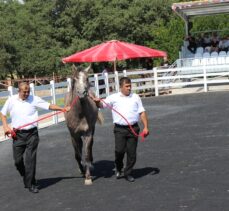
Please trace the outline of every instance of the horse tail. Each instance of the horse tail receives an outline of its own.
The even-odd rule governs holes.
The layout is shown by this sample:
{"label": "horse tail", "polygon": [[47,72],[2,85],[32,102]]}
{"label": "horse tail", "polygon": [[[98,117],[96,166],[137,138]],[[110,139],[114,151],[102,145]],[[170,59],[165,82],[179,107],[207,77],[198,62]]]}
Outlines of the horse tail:
{"label": "horse tail", "polygon": [[97,122],[101,125],[103,125],[104,121],[104,119],[103,115],[101,111],[98,111],[98,113]]}

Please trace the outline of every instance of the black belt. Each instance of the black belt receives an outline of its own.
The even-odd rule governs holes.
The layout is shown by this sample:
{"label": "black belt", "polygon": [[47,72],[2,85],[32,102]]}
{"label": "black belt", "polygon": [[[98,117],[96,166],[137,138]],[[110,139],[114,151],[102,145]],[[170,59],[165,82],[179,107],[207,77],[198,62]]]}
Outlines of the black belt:
{"label": "black belt", "polygon": [[[129,128],[129,125],[120,125],[115,123],[115,127],[124,128]],[[135,124],[131,125],[131,127],[135,127],[138,126],[138,123],[133,123]]]}
{"label": "black belt", "polygon": [[16,133],[29,133],[34,131],[37,130],[37,127],[32,127],[34,128],[26,129],[18,129],[20,130],[15,129],[16,131]]}

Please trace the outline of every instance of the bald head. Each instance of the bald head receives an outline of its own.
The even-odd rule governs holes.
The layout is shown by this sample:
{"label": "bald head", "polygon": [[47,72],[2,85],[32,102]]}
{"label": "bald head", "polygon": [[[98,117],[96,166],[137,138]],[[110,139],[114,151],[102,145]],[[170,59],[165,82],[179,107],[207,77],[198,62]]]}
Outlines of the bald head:
{"label": "bald head", "polygon": [[25,82],[21,82],[19,85],[19,96],[22,100],[26,100],[28,97],[30,93],[30,88],[29,84]]}

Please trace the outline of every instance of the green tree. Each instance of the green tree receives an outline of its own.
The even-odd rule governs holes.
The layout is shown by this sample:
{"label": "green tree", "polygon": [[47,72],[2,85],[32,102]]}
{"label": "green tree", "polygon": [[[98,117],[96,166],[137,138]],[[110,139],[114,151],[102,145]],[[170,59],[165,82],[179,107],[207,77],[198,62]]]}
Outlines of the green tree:
{"label": "green tree", "polygon": [[[12,78],[17,77],[23,78],[24,77],[45,76],[50,75],[54,72],[62,75],[69,74],[70,70],[69,65],[64,65],[61,61],[62,58],[105,41],[114,39],[121,40],[147,46],[153,48],[163,50],[168,52],[168,56],[171,63],[178,58],[178,53],[184,37],[184,21],[174,13],[171,8],[172,3],[180,1],[170,0],[75,0],[24,0],[24,5],[15,0],[0,0],[0,23],[1,27],[0,32],[0,78],[3,79],[8,76]],[[228,28],[228,15],[220,15],[216,17],[203,17],[191,19],[193,22],[193,27],[191,32]],[[119,65],[125,67],[134,67],[140,64],[138,60],[127,61],[119,62]],[[102,63],[95,63],[96,68],[102,68]],[[225,30],[224,34],[228,34]]]}

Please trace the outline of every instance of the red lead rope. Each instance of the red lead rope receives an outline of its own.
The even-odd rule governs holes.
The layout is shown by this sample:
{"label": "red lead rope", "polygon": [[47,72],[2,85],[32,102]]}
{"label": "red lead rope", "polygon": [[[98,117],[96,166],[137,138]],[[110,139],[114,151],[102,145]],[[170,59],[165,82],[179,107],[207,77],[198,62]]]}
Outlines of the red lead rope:
{"label": "red lead rope", "polygon": [[136,133],[133,128],[129,122],[121,113],[116,110],[102,99],[99,100],[102,101],[107,107],[115,112],[119,115],[125,120],[129,127],[132,133],[137,137],[142,137],[141,140],[141,142],[144,142],[145,138],[147,135],[148,134],[146,134],[143,132],[142,132],[139,134]]}
{"label": "red lead rope", "polygon": [[[16,131],[17,131],[25,127],[33,124],[43,120],[51,117],[58,114],[66,112],[66,110],[64,109],[61,111],[56,112],[53,114],[51,114],[44,117],[40,118],[35,121],[28,123],[18,127],[19,128],[15,128],[8,133],[4,134],[7,135],[9,137],[13,137],[11,138],[15,140],[16,138]],[[146,134],[143,132],[142,132],[139,134],[136,133],[133,128],[130,124],[128,120],[119,112],[112,107],[108,104],[102,99],[100,99],[107,107],[115,112],[121,116],[127,123],[132,133],[137,137],[142,137],[141,140],[143,142],[145,138]],[[72,108],[79,98],[77,95],[72,102],[70,106],[70,108]]]}
{"label": "red lead rope", "polygon": [[[23,125],[18,127],[19,128],[14,128],[14,129],[9,132],[11,133],[7,133],[4,135],[8,135],[7,136],[12,138],[12,139],[16,140],[16,131],[17,131],[25,127],[33,124],[43,120],[51,117],[55,115],[59,115],[58,114],[66,112],[66,110],[64,109],[60,111],[54,113],[38,119],[37,120]],[[76,103],[79,98],[77,95],[72,102],[70,106],[71,109],[75,103]]]}

